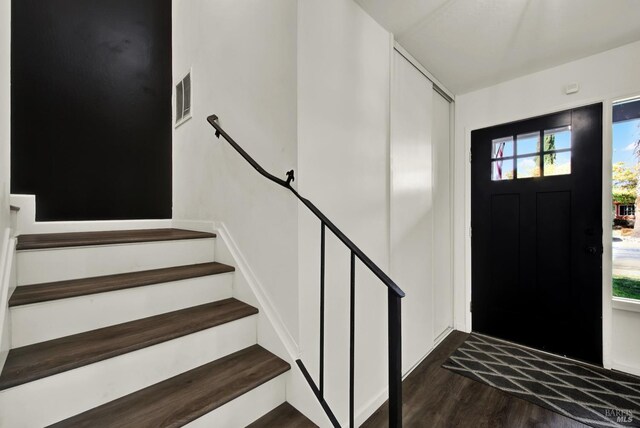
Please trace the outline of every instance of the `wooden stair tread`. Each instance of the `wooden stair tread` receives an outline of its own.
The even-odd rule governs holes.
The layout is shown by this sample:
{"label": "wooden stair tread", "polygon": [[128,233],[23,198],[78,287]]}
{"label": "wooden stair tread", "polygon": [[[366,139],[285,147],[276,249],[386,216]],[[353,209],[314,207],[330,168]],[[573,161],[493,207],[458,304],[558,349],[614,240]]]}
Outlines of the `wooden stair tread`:
{"label": "wooden stair tread", "polygon": [[234,272],[234,267],[215,262],[173,267],[95,277],[36,284],[17,287],[9,300],[9,307],[87,295],[130,288],[205,276],[230,272]]}
{"label": "wooden stair tread", "polygon": [[217,408],[239,396],[274,378],[290,369],[290,365],[258,345],[254,345],[146,388],[120,398],[57,423],[50,427],[83,427],[92,428],[98,426],[102,428],[113,427],[151,428],[162,427],[180,427]]}
{"label": "wooden stair tread", "polygon": [[41,249],[116,244],[149,242],[158,241],[213,238],[217,235],[211,233],[168,228],[163,229],[122,230],[112,231],[84,232],[36,234],[19,235],[16,250]]}
{"label": "wooden stair tread", "polygon": [[235,299],[231,298],[210,303],[137,320],[47,341],[21,347],[10,350],[0,377],[0,390],[8,388],[100,361],[229,322],[258,313],[257,309]]}
{"label": "wooden stair tread", "polygon": [[248,426],[247,428],[269,428],[273,427],[284,428],[317,428],[317,426],[288,402],[285,402],[270,412],[260,418]]}

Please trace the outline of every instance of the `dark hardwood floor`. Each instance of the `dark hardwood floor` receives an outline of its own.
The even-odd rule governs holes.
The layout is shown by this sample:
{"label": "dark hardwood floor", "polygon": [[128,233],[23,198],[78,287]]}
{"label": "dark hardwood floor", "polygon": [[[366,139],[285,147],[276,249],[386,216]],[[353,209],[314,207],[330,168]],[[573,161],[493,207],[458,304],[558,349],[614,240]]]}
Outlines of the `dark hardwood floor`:
{"label": "dark hardwood floor", "polygon": [[215,262],[205,263],[118,274],[97,277],[76,279],[22,286],[16,288],[9,301],[9,307],[41,302],[119,290],[143,286],[231,272],[235,271],[234,267]]}
{"label": "dark hardwood floor", "polygon": [[19,385],[147,347],[258,313],[258,309],[232,298],[115,325],[17,348],[10,350],[0,377],[0,390]]}
{"label": "dark hardwood floor", "polygon": [[181,427],[266,382],[289,370],[289,364],[257,345],[253,345],[215,361],[193,369],[60,422],[50,427],[97,428],[173,428]]}
{"label": "dark hardwood floor", "polygon": [[16,249],[21,250],[55,248],[81,246],[149,242],[158,241],[213,238],[217,236],[211,233],[169,228],[164,229],[122,230],[110,231],[88,232],[35,234],[19,235]]}
{"label": "dark hardwood floor", "polygon": [[[403,382],[403,426],[408,427],[439,427],[508,428],[531,427],[567,428],[586,427],[585,425],[486,385],[457,374],[440,367],[450,354],[467,338],[468,334],[454,330]],[[388,423],[388,408],[386,403],[364,423],[362,427],[386,427]]]}
{"label": "dark hardwood floor", "polygon": [[274,427],[283,428],[315,428],[317,426],[290,404],[286,402],[260,418],[248,426],[247,428],[270,428]]}

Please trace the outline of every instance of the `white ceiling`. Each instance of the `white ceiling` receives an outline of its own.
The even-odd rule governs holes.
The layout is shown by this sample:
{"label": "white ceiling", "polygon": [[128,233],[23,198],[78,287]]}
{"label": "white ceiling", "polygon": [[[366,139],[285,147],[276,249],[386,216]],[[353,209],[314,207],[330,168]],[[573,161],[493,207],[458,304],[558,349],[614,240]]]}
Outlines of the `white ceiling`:
{"label": "white ceiling", "polygon": [[452,92],[460,94],[611,49],[640,39],[640,0],[355,0],[383,26],[395,35],[396,40]]}

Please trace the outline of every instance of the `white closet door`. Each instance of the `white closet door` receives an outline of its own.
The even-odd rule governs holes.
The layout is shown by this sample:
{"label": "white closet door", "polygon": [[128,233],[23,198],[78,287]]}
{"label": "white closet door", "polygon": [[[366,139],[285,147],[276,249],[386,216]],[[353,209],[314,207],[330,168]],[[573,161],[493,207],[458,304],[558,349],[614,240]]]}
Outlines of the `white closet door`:
{"label": "white closet door", "polygon": [[431,82],[404,58],[394,51],[391,103],[390,178],[390,263],[391,275],[407,295],[402,301],[403,371],[409,370],[431,349],[434,340],[433,281],[434,274],[433,263],[434,240],[433,219],[433,172],[432,121],[433,91]]}
{"label": "white closet door", "polygon": [[440,95],[434,92],[433,97],[432,136],[434,167],[433,197],[434,209],[434,243],[435,247],[433,260],[434,276],[434,293],[433,297],[434,319],[434,339],[436,339],[446,331],[453,326],[453,301],[452,258],[451,195],[451,171],[450,116],[450,103]]}

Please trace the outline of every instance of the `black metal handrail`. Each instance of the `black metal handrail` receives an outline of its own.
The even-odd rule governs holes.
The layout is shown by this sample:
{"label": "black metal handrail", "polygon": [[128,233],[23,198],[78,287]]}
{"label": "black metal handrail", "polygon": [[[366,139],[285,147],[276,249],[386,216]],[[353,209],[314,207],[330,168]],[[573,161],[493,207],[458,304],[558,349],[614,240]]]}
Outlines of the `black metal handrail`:
{"label": "black metal handrail", "polygon": [[388,288],[388,295],[389,397],[389,427],[402,427],[402,391],[401,352],[401,299],[405,294],[390,277],[386,274],[309,200],[301,196],[290,184],[294,179],[294,170],[288,171],[286,180],[281,179],[268,172],[258,163],[220,127],[217,115],[211,115],[206,119],[216,130],[215,134],[218,138],[222,136],[246,161],[264,177],[292,192],[321,222],[321,254],[320,293],[320,347],[319,384],[317,386],[300,358],[296,362],[330,420],[335,427],[341,427],[324,397],[324,317],[325,309],[324,300],[325,288],[324,284],[325,258],[325,228],[329,229],[351,252],[350,277],[350,327],[349,426],[354,427],[354,421],[355,323],[355,261],[356,257]]}

